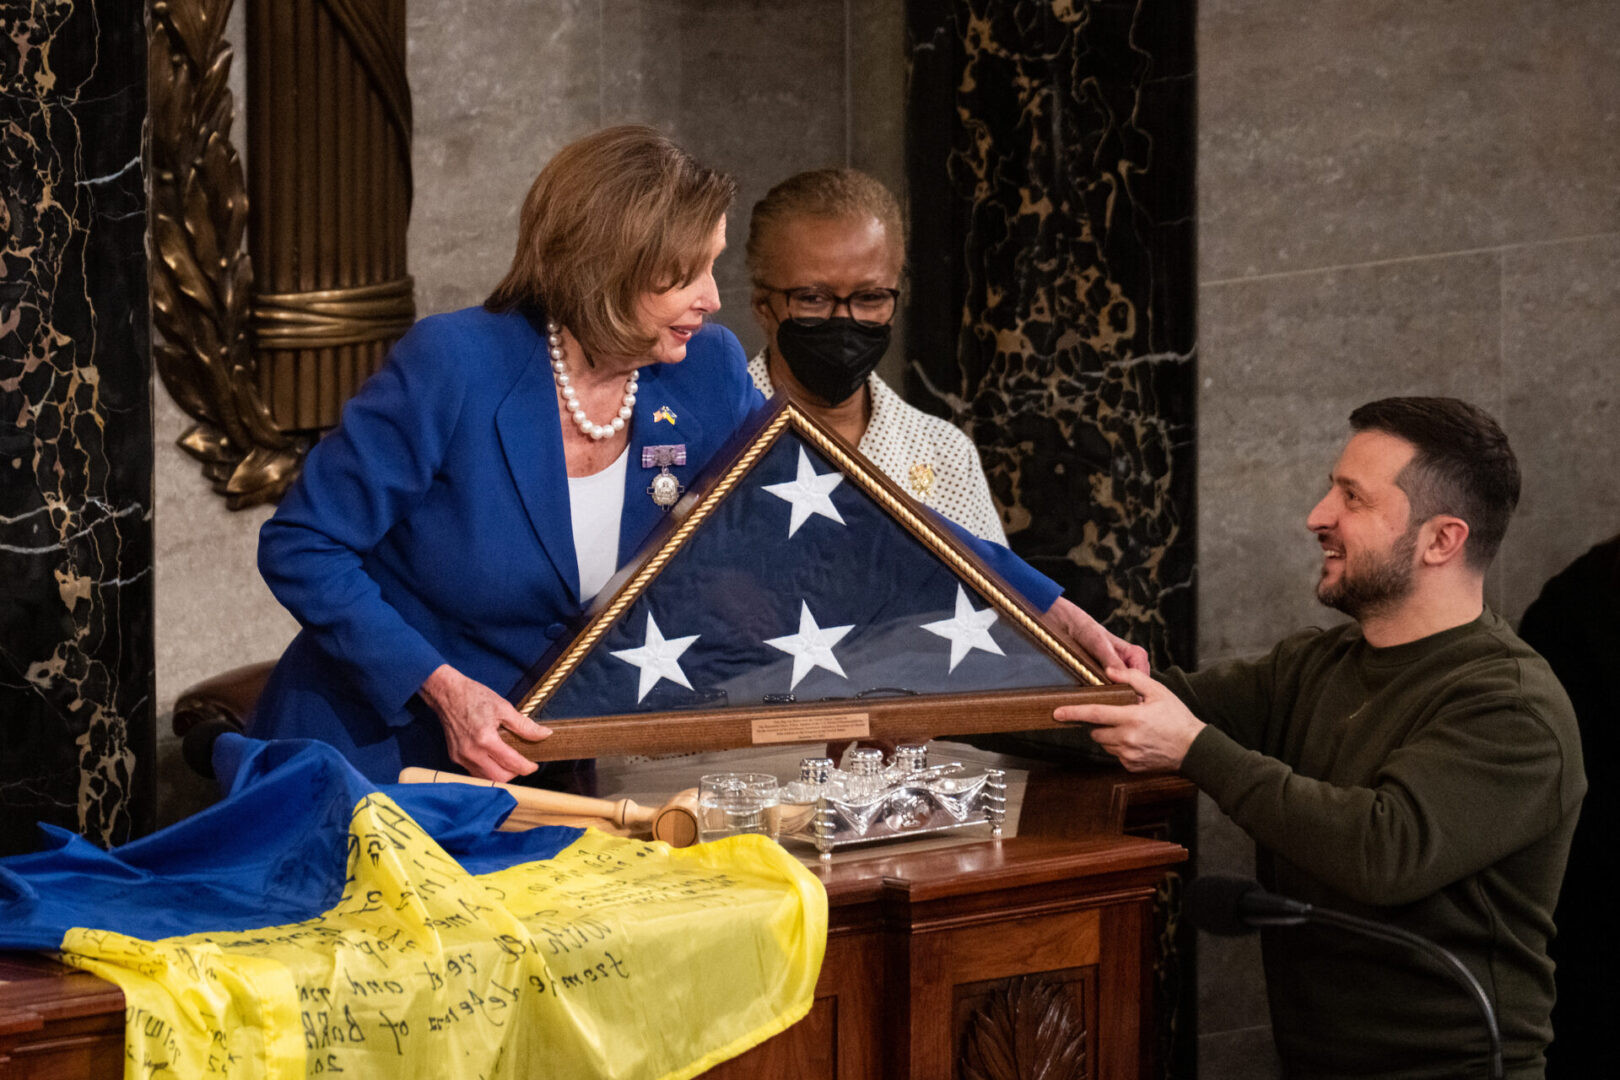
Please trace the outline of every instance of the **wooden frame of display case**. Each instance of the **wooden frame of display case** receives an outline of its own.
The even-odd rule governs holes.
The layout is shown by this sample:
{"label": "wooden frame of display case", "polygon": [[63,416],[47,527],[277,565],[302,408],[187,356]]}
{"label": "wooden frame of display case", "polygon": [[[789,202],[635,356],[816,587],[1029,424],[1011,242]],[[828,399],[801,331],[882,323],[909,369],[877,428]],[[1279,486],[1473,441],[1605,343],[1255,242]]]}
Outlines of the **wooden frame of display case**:
{"label": "wooden frame of display case", "polygon": [[1050,714],[1057,705],[1084,702],[1127,704],[1137,701],[1131,688],[1106,682],[1099,664],[989,568],[958,539],[848,443],[785,397],[738,434],[696,481],[637,556],[613,578],[572,636],[551,647],[509,697],[521,713],[532,717],[783,434],[791,430],[817,450],[932,553],[937,556],[1080,684],[1051,688],[893,697],[843,698],[821,702],[636,713],[573,719],[543,718],[553,736],[534,744],[503,731],[502,738],[533,761],[587,756],[729,749],[756,745],[864,738],[913,743],[944,734],[975,734],[1059,727]]}

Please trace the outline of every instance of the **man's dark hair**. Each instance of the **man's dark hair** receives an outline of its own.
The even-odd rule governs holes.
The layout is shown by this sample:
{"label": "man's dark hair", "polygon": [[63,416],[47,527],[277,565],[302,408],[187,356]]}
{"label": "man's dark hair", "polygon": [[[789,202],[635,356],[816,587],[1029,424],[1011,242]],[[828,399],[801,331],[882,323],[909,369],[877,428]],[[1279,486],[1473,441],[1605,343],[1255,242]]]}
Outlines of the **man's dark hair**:
{"label": "man's dark hair", "polygon": [[1415,446],[1414,456],[1395,479],[1409,499],[1413,526],[1440,513],[1460,518],[1470,526],[1464,554],[1470,567],[1482,571],[1490,564],[1501,544],[1520,493],[1520,471],[1505,433],[1491,416],[1474,405],[1449,397],[1396,397],[1372,402],[1355,409],[1348,419],[1355,432],[1378,431],[1398,437]]}

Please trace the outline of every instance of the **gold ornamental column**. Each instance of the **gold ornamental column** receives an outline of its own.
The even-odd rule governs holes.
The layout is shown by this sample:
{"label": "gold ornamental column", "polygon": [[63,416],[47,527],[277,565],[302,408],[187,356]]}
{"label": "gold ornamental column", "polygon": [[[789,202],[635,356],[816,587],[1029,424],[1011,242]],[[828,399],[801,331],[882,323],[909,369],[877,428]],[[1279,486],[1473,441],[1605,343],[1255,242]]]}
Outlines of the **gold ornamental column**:
{"label": "gold ornamental column", "polygon": [[281,432],[316,432],[336,424],[342,405],[414,320],[413,282],[406,272],[406,236],[412,192],[410,162],[411,108],[405,69],[405,0],[249,0],[247,5],[249,250],[255,275],[250,330],[260,397]]}

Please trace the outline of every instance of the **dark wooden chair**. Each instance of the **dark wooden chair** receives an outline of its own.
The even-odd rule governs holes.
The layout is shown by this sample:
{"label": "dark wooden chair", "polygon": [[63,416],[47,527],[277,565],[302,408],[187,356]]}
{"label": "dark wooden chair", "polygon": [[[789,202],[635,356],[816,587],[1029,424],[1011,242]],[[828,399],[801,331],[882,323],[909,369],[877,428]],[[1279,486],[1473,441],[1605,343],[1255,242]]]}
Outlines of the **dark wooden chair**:
{"label": "dark wooden chair", "polygon": [[188,765],[201,776],[213,778],[211,757],[214,740],[225,731],[244,732],[276,660],[259,662],[238,667],[191,686],[178,698],[173,715],[173,732],[181,738],[183,755]]}

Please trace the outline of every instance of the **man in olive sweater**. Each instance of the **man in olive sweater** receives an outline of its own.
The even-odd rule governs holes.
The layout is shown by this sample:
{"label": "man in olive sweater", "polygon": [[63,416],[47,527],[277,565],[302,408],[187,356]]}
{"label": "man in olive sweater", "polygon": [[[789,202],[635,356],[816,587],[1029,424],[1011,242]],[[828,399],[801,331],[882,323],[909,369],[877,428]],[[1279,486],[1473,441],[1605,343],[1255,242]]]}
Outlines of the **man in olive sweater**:
{"label": "man in olive sweater", "polygon": [[[1399,398],[1373,402],[1351,413],[1353,433],[1330,476],[1330,489],[1306,520],[1324,554],[1317,597],[1355,622],[1291,635],[1259,661],[1226,663],[1195,673],[1167,670],[1155,682],[1137,651],[1109,675],[1137,688],[1138,706],[1063,706],[1055,718],[1092,724],[1092,738],[1133,770],[1179,768],[1257,841],[1262,882],[1288,897],[1376,919],[1425,936],[1456,953],[1483,986],[1498,1013],[1508,1077],[1542,1077],[1554,991],[1546,943],[1585,784],[1574,711],[1549,666],[1483,603],[1483,580],[1518,498],[1519,470],[1505,436],[1488,414],[1452,398]],[[1286,1076],[1431,1078],[1484,1075],[1487,1040],[1476,1006],[1440,967],[1424,956],[1324,927],[1267,929],[1262,943],[1274,1034]]]}

